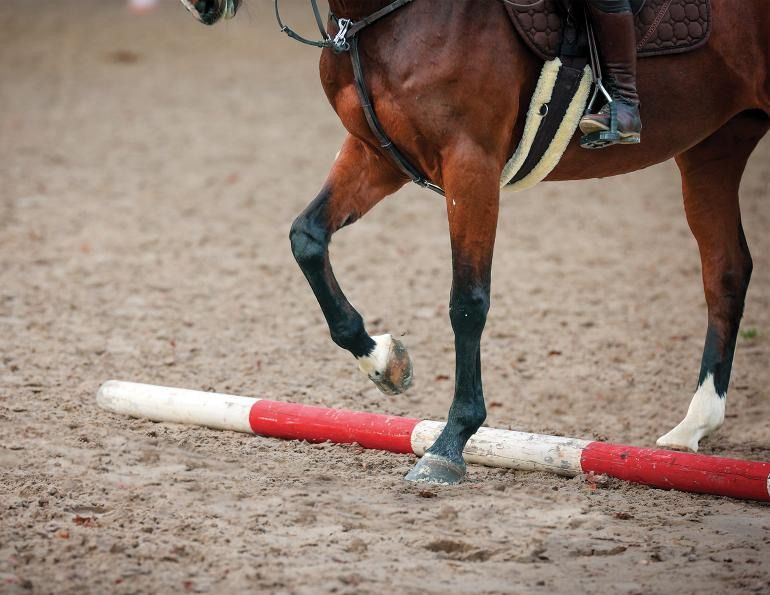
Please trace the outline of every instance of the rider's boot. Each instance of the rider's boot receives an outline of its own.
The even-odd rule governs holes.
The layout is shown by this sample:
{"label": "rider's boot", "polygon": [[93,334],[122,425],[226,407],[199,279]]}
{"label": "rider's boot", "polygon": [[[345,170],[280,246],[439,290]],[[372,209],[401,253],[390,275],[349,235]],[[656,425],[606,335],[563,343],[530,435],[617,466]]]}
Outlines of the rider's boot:
{"label": "rider's boot", "polygon": [[[638,143],[640,139],[641,123],[639,111],[640,104],[636,87],[636,40],[633,16],[629,0],[589,0],[588,4],[594,29],[598,39],[599,49],[604,59],[606,86],[613,100],[617,115],[618,142],[628,144]],[[597,113],[584,115],[579,125],[582,132],[587,134],[611,130],[611,109],[608,103]]]}

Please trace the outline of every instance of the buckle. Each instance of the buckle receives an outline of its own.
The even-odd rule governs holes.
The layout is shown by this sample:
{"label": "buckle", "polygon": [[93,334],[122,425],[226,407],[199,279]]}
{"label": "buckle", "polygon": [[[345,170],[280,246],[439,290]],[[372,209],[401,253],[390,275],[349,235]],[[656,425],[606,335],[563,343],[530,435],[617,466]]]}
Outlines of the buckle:
{"label": "buckle", "polygon": [[336,35],[331,41],[331,48],[336,54],[350,50],[350,46],[347,39],[347,34],[352,22],[350,19],[339,19],[338,24],[339,29]]}

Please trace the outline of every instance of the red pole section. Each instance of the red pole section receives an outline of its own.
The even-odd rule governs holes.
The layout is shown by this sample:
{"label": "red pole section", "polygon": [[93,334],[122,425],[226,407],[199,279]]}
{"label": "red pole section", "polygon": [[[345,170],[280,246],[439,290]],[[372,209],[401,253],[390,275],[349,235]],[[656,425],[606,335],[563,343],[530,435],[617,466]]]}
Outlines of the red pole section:
{"label": "red pole section", "polygon": [[249,421],[252,431],[258,435],[295,440],[306,440],[312,442],[358,443],[365,448],[382,450],[397,453],[413,453],[411,438],[414,427],[422,420],[394,416],[312,406],[265,400],[260,400],[252,405],[249,415]]}
{"label": "red pole section", "polygon": [[608,443],[592,442],[581,453],[581,466],[584,473],[592,472],[659,488],[709,494],[762,501],[770,501],[770,463],[749,461],[648,448],[641,448]]}
{"label": "red pole section", "polygon": [[[250,432],[271,437],[318,442],[357,443],[366,448],[421,456],[435,441],[444,427],[442,423],[425,420],[264,400],[256,398],[118,381],[103,383],[97,394],[98,405],[116,413],[160,421],[194,424],[217,429]],[[467,443],[464,453],[466,461],[492,466],[526,470],[543,470],[569,476],[592,472],[654,487],[761,501],[770,501],[770,463],[748,461],[655,449],[629,446],[492,428],[481,428]]]}

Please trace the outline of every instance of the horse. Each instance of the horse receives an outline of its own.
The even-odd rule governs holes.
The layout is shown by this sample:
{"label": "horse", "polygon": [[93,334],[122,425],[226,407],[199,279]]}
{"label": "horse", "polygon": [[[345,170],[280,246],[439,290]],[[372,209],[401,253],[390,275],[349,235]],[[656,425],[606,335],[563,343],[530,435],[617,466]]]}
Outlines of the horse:
{"label": "horse", "polygon": [[[491,268],[499,208],[501,171],[522,137],[528,101],[534,91],[543,62],[527,46],[508,20],[502,0],[458,0],[439,2],[413,0],[358,33],[360,59],[366,70],[368,90],[382,130],[429,183],[444,189],[453,267],[448,317],[454,333],[456,364],[454,397],[441,435],[405,477],[410,480],[454,485],[464,478],[463,446],[487,418],[482,386],[480,343],[490,305]],[[765,0],[712,0],[712,31],[705,45],[692,52],[639,60],[638,85],[645,125],[640,145],[610,147],[597,152],[581,149],[576,135],[546,180],[576,180],[621,175],[674,158],[680,171],[686,219],[699,247],[707,311],[707,330],[696,390],[683,421],[656,441],[660,447],[697,451],[700,440],[721,427],[739,325],[753,265],[741,222],[738,187],[749,156],[770,127],[770,17]],[[384,393],[397,394],[409,388],[413,365],[402,342],[390,335],[369,336],[362,317],[345,297],[334,275],[328,249],[333,233],[358,219],[410,181],[368,122],[356,84],[351,57],[327,46],[320,53],[320,76],[325,94],[348,133],[320,192],[290,226],[290,247],[325,316],[332,340],[355,357],[359,367]],[[390,4],[390,0],[329,0],[331,17],[326,27],[332,40],[342,23],[360,23]],[[236,13],[241,0],[181,0],[206,25]]]}

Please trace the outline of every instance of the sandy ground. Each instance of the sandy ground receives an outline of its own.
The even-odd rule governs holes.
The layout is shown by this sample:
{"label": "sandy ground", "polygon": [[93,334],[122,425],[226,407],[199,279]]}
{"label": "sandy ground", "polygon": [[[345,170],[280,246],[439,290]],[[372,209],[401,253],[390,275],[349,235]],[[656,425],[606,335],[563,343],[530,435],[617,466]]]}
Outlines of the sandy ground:
{"label": "sandy ground", "polygon": [[[429,193],[409,187],[336,237],[332,254],[341,282],[374,331],[404,334],[416,364],[416,387],[403,397],[384,397],[356,371],[353,359],[332,344],[315,301],[291,256],[287,236],[291,220],[318,189],[345,133],[320,91],[316,53],[278,35],[267,2],[252,2],[233,23],[203,29],[172,1],[145,17],[130,16],[118,0],[2,0],[0,16],[0,591],[14,593],[322,592],[743,593],[770,591],[770,511],[769,506],[621,484],[472,467],[463,486],[425,489],[401,481],[415,458],[331,445],[311,445],[124,418],[97,409],[93,396],[101,381],[115,378],[442,419],[452,398],[453,352],[446,305],[450,281],[448,242],[442,203]],[[646,445],[681,419],[695,385],[706,321],[698,254],[684,219],[675,167],[670,163],[614,180],[544,185],[504,200],[494,270],[493,305],[483,344],[489,425]],[[705,452],[770,461],[770,204],[770,142],[763,142],[749,164],[742,195],[745,226],[756,264],[735,365],[725,428],[703,445]],[[288,16],[312,28],[303,3],[288,2]]]}

